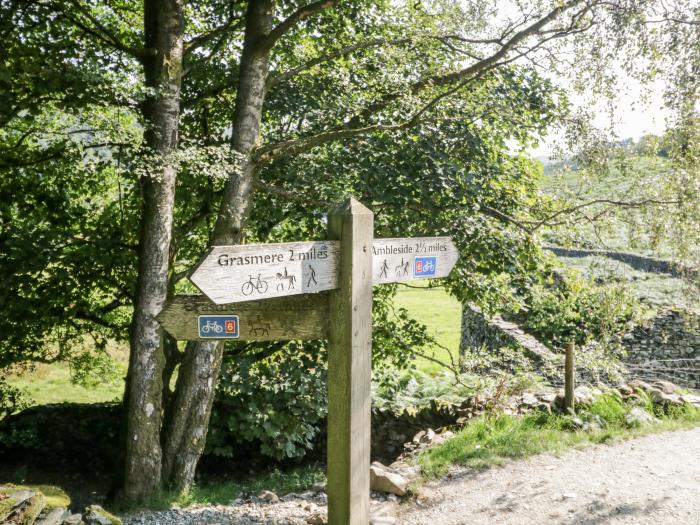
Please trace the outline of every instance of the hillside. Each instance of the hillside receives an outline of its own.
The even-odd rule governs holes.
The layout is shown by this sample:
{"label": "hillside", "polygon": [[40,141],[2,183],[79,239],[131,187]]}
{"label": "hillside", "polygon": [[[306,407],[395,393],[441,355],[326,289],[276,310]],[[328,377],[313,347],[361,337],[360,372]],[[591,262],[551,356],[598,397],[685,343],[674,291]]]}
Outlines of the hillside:
{"label": "hillside", "polygon": [[[557,258],[599,282],[628,282],[635,296],[653,306],[679,306],[693,308],[699,306],[692,288],[673,264],[673,248],[651,219],[653,214],[664,212],[652,206],[633,208],[601,204],[585,208],[582,216],[572,223],[544,230],[542,236],[546,246],[566,248],[569,253],[560,250]],[[667,158],[655,156],[630,156],[623,159],[611,161],[608,169],[593,174],[579,170],[570,162],[545,165],[545,175],[540,190],[554,199],[564,199],[573,205],[599,200],[638,202],[648,198],[649,190],[663,184],[671,165]]]}

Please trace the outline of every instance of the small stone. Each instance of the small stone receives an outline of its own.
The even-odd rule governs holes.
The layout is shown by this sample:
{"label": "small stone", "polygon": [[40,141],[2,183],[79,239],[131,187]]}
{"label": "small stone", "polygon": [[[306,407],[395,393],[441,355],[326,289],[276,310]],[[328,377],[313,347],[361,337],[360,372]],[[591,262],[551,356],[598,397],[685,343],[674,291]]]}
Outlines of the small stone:
{"label": "small stone", "polygon": [[405,478],[396,472],[393,472],[387,467],[378,462],[373,462],[370,468],[370,489],[379,492],[392,493],[401,496],[405,495],[410,481]]}
{"label": "small stone", "polygon": [[426,434],[426,431],[422,430],[415,434],[415,435],[412,440],[415,444],[421,443],[422,439]]}
{"label": "small stone", "polygon": [[59,525],[63,523],[63,519],[67,512],[66,508],[53,508],[43,514],[35,523],[35,525]]}
{"label": "small stone", "polygon": [[325,511],[319,511],[306,518],[306,523],[310,525],[326,525],[328,521],[327,514]]}
{"label": "small stone", "polygon": [[312,485],[311,490],[311,491],[315,493],[324,492],[326,489],[326,483],[322,482],[317,482]]}
{"label": "small stone", "polygon": [[82,514],[77,513],[79,514],[73,514],[64,519],[62,525],[80,525],[83,523],[82,518]]}
{"label": "small stone", "polygon": [[91,505],[86,508],[82,517],[83,522],[87,525],[122,525],[122,520],[108,512],[98,505]]}
{"label": "small stone", "polygon": [[679,395],[675,394],[668,394],[662,391],[658,390],[652,390],[652,399],[654,403],[660,404],[675,405],[680,405],[684,403],[681,400]]}
{"label": "small stone", "polygon": [[371,516],[369,521],[369,525],[394,525],[396,522],[396,518],[389,516],[384,515],[382,516]]}
{"label": "small stone", "polygon": [[680,396],[680,400],[685,403],[692,404],[697,406],[700,405],[700,396],[697,396],[689,394],[684,394]]}
{"label": "small stone", "polygon": [[630,411],[626,416],[625,419],[628,425],[637,426],[655,421],[655,418],[645,410],[640,407],[633,407]]}
{"label": "small stone", "polygon": [[266,490],[263,490],[258,496],[258,498],[269,503],[277,503],[279,502],[279,498],[274,492]]}
{"label": "small stone", "polygon": [[423,444],[432,444],[436,438],[436,434],[434,430],[430,428],[425,431],[424,435],[420,438],[419,442]]}
{"label": "small stone", "polygon": [[633,394],[634,394],[634,389],[627,385],[622,384],[624,385],[620,385],[617,389],[618,392],[624,396],[629,396]]}
{"label": "small stone", "polygon": [[532,407],[532,406],[536,406],[539,402],[538,398],[533,394],[528,392],[525,392],[522,396],[521,402],[524,405]]}
{"label": "small stone", "polygon": [[562,496],[563,499],[572,499],[577,497],[578,496],[574,493],[564,493]]}
{"label": "small stone", "polygon": [[641,390],[645,392],[649,392],[653,390],[655,390],[652,386],[645,382],[640,380],[633,380],[628,383],[628,386],[634,390]]}
{"label": "small stone", "polygon": [[595,396],[589,387],[581,386],[574,389],[574,399],[576,404],[585,405],[587,406],[592,404],[595,400]]}
{"label": "small stone", "polygon": [[659,380],[655,382],[654,381],[653,386],[657,388],[666,394],[675,394],[678,389],[677,385],[671,382],[664,380]]}

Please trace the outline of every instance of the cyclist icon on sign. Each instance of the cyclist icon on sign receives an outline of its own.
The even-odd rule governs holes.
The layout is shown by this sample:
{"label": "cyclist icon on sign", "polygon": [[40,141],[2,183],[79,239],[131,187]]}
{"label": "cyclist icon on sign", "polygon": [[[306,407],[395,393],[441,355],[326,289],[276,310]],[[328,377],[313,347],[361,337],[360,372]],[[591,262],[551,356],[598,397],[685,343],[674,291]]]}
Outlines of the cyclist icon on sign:
{"label": "cyclist icon on sign", "polygon": [[244,283],[241,290],[244,296],[250,296],[255,290],[259,294],[264,294],[268,289],[268,283],[259,276],[262,274],[258,274],[255,280],[252,275],[249,276],[249,280]]}

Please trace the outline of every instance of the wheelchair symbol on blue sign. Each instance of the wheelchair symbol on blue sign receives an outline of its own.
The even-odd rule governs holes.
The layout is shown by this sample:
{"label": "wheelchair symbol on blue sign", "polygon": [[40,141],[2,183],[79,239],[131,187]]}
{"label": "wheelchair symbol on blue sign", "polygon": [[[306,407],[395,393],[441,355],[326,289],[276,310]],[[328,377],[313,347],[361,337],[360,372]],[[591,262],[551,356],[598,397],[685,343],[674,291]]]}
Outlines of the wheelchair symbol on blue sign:
{"label": "wheelchair symbol on blue sign", "polygon": [[431,256],[433,257],[416,257],[414,263],[414,276],[417,277],[433,276],[436,273],[437,257]]}
{"label": "wheelchair symbol on blue sign", "polygon": [[239,318],[235,315],[208,315],[198,317],[199,338],[223,339],[228,338],[239,338]]}

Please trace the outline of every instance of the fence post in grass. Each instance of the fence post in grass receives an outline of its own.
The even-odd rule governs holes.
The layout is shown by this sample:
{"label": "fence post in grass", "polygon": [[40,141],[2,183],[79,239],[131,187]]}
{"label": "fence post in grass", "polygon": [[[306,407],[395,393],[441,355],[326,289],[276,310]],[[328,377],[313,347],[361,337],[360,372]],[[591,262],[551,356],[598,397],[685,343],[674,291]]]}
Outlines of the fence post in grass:
{"label": "fence post in grass", "polygon": [[328,519],[329,525],[365,525],[369,524],[370,462],[370,425],[371,415],[370,390],[372,327],[372,287],[373,213],[353,198],[349,198],[342,206],[332,212],[328,218],[329,239],[340,241],[339,288],[330,293],[330,328],[328,354],[328,432],[327,467]]}
{"label": "fence post in grass", "polygon": [[567,342],[565,345],[565,390],[564,409],[573,411],[575,407],[574,394],[575,385],[574,372],[574,352],[575,346],[573,342]]}

